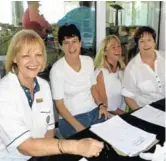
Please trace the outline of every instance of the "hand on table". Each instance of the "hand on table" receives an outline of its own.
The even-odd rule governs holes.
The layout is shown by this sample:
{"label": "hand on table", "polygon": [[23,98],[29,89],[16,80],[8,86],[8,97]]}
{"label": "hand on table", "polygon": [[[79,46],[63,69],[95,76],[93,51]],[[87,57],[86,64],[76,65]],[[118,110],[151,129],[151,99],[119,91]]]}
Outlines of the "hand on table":
{"label": "hand on table", "polygon": [[94,139],[88,138],[84,139],[82,139],[78,141],[77,150],[78,150],[78,154],[85,157],[91,157],[95,156],[95,157],[99,156],[99,155],[102,150],[104,146],[104,144],[103,143],[98,141]]}

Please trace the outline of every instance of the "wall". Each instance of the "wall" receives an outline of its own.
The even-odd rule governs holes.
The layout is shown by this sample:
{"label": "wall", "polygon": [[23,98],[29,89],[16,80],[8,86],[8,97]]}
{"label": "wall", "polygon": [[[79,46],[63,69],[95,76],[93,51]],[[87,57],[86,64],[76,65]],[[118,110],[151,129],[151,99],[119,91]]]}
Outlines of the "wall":
{"label": "wall", "polygon": [[166,37],[165,32],[166,28],[165,27],[165,18],[166,14],[165,16],[166,2],[164,1],[162,1],[162,6],[161,15],[160,30],[160,34],[159,43],[160,41],[159,46],[159,50],[166,52],[165,51],[165,44],[166,46],[165,41],[165,35]]}
{"label": "wall", "polygon": [[106,32],[106,2],[104,1],[97,1],[96,4],[96,10],[97,8],[96,13],[96,49],[98,49],[99,45],[104,38],[105,38]]}

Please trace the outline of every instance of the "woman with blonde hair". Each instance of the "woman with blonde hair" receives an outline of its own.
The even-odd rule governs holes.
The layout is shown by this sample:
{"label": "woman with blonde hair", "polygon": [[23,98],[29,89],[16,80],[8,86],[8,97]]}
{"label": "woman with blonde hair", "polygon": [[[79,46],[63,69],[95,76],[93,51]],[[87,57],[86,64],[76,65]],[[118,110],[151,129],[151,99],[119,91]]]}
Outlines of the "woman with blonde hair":
{"label": "woman with blonde hair", "polygon": [[119,114],[117,115],[123,114],[126,106],[124,99],[121,94],[122,89],[122,85],[123,71],[125,67],[124,63],[121,59],[122,50],[120,41],[118,37],[114,35],[109,35],[101,42],[97,55],[95,59],[95,63],[97,84],[97,88],[101,98],[104,103],[107,110],[113,114]]}
{"label": "woman with blonde hair", "polygon": [[47,82],[41,78],[36,75],[45,68],[46,60],[46,55],[44,43],[40,36],[36,32],[29,30],[22,30],[17,33],[13,37],[9,46],[6,59],[6,65],[7,75],[1,79],[0,84],[0,161],[26,161],[33,156],[46,156],[65,153],[72,154],[80,155],[88,157],[94,156],[98,156],[101,151],[103,147],[103,143],[93,139],[71,140],[59,140],[54,138],[54,127],[55,123],[53,109],[53,103],[49,86]]}

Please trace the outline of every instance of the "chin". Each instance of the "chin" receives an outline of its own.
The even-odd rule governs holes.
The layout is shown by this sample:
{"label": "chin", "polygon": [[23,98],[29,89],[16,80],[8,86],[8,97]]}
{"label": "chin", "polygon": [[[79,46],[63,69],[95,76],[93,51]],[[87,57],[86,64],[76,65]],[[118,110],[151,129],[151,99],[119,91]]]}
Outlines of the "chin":
{"label": "chin", "polygon": [[38,72],[35,72],[27,74],[27,77],[30,78],[35,78],[38,74]]}

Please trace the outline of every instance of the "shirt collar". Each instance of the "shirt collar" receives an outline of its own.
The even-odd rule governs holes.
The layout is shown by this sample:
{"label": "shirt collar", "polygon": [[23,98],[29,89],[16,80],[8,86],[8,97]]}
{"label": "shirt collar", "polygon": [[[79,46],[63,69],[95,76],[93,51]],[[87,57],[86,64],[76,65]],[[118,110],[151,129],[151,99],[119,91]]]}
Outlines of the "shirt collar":
{"label": "shirt collar", "polygon": [[[136,63],[140,64],[144,64],[142,61],[140,53],[140,51],[136,57],[135,62],[136,60]],[[157,50],[155,50],[156,56],[156,60],[154,61],[157,61],[159,57],[159,54]]]}
{"label": "shirt collar", "polygon": [[[34,93],[36,93],[36,92],[40,91],[40,86],[37,80],[37,78],[34,78]],[[28,89],[29,91],[29,88],[25,87],[27,86],[22,85],[20,81],[19,80],[20,84],[24,90]]]}

